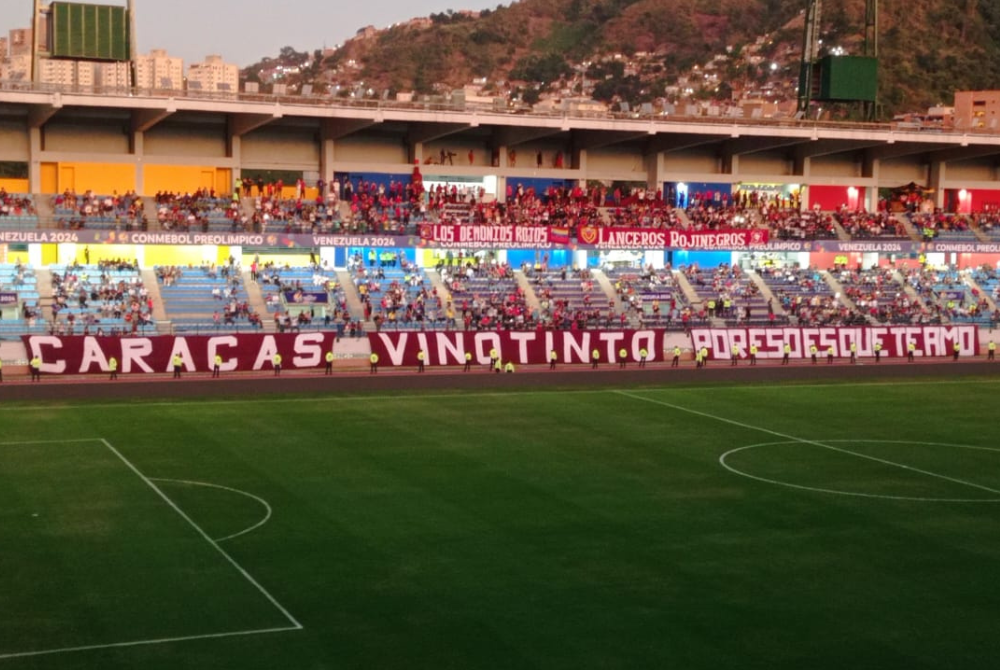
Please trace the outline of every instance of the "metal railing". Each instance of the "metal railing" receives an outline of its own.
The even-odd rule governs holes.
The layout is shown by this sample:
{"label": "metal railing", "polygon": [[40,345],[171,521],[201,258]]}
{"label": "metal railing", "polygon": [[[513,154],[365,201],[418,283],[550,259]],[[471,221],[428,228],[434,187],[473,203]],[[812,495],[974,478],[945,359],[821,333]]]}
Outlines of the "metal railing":
{"label": "metal railing", "polygon": [[1000,128],[968,128],[900,121],[879,123],[844,121],[827,121],[790,117],[757,118],[731,115],[692,115],[652,111],[608,112],[577,110],[541,110],[522,104],[511,103],[502,106],[456,100],[413,101],[409,102],[367,98],[348,98],[325,94],[286,94],[250,93],[243,91],[206,91],[187,89],[87,87],[59,85],[17,80],[0,80],[0,91],[88,96],[157,99],[166,101],[171,99],[202,100],[310,107],[323,107],[356,110],[426,112],[506,116],[515,115],[541,119],[627,121],[640,121],[679,124],[704,124],[753,127],[853,130],[922,134],[935,133],[957,135],[1000,136]]}

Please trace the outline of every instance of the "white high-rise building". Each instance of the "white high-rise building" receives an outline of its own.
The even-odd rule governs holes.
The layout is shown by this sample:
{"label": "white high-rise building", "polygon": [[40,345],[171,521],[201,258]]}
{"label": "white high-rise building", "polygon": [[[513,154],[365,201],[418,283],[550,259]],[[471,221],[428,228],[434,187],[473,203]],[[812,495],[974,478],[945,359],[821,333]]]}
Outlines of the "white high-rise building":
{"label": "white high-rise building", "polygon": [[224,62],[220,55],[208,55],[204,62],[191,64],[188,71],[188,88],[212,92],[221,91],[237,92],[239,84],[239,69],[237,65]]}
{"label": "white high-rise building", "polygon": [[136,61],[136,86],[141,89],[183,89],[183,59],[169,56],[166,50],[151,50],[148,55],[140,55]]}

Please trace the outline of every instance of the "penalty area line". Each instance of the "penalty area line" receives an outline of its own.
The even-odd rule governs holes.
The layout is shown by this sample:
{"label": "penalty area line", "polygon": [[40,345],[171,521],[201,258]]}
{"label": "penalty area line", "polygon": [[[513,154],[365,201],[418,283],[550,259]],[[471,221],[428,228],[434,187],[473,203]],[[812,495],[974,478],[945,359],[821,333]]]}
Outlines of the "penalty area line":
{"label": "penalty area line", "polygon": [[301,630],[301,627],[288,626],[281,627],[194,635],[140,640],[112,643],[86,645],[12,653],[0,653],[0,661],[15,659],[69,653],[165,644],[188,641],[215,639],[244,636],[258,635]]}
{"label": "penalty area line", "polygon": [[180,516],[219,554],[229,563],[278,610],[291,625],[291,629],[303,629],[302,625],[287,609],[223,548],[198,524],[187,514],[148,477],[144,474],[107,440],[102,438],[103,444]]}

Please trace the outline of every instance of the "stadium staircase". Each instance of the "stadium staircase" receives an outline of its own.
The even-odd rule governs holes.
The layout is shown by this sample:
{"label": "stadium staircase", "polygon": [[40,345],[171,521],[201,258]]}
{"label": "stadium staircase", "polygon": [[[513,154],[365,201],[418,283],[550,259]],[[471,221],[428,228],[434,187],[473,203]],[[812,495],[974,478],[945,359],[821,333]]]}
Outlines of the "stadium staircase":
{"label": "stadium staircase", "polygon": [[615,306],[615,311],[619,314],[625,310],[625,307],[621,300],[620,295],[616,292],[614,284],[603,271],[595,269],[591,271],[591,275],[603,292],[607,301],[613,301]]}
{"label": "stadium staircase", "polygon": [[[829,271],[823,270],[820,273],[827,285],[842,304],[852,311],[857,312],[857,307],[853,300],[848,296],[842,285]],[[865,315],[866,320],[870,323],[875,323],[870,315]]]}
{"label": "stadium staircase", "polygon": [[974,291],[978,292],[978,295],[985,299],[990,309],[995,312],[997,311],[997,305],[990,294],[989,290],[983,290],[974,278],[971,272],[963,273],[963,282]]}
{"label": "stadium staircase", "polygon": [[[251,279],[251,271],[244,268],[241,272],[243,286],[246,292],[249,304],[253,312],[261,316],[263,331],[267,333],[277,332],[277,328],[274,322],[273,315],[269,313],[260,285]],[[267,318],[269,316],[273,318]]]}
{"label": "stadium staircase", "polygon": [[429,268],[425,268],[424,272],[431,284],[432,288],[436,290],[442,305],[446,305],[453,300],[450,289],[446,285],[437,271]]}
{"label": "stadium staircase", "polygon": [[673,210],[677,217],[681,223],[683,229],[687,230],[691,228],[691,222],[686,212],[683,208],[678,207]]}
{"label": "stadium staircase", "polygon": [[[32,196],[39,223],[39,227],[43,228],[50,227],[54,227],[55,215],[55,210],[52,200],[53,196],[38,194]],[[51,288],[51,283],[47,281],[46,285]]]}
{"label": "stadium staircase", "polygon": [[985,232],[980,229],[978,225],[973,225],[971,229],[979,242],[987,244],[995,242]]}
{"label": "stadium staircase", "polygon": [[770,288],[760,275],[755,271],[749,270],[746,274],[757,287],[760,291],[760,295],[764,298],[765,303],[770,302],[773,310],[776,317],[783,317],[787,316],[785,311],[781,303],[773,293]]}
{"label": "stadium staircase", "polygon": [[850,241],[851,237],[849,233],[843,227],[839,221],[833,216],[831,219],[834,230],[837,236],[838,240],[843,241]]}
{"label": "stadium staircase", "polygon": [[530,281],[523,271],[519,270],[514,270],[514,277],[518,286],[523,291],[527,308],[534,314],[541,314],[541,303]]}
{"label": "stadium staircase", "polygon": [[52,272],[47,268],[40,268],[34,270],[36,281],[36,287],[38,294],[38,304],[41,314],[41,320],[48,322],[53,322],[53,317],[52,306],[54,302],[52,280]]}
{"label": "stadium staircase", "polygon": [[920,242],[922,238],[920,234],[914,226],[908,213],[899,212],[901,213],[895,213],[895,218],[902,223],[905,231],[912,241],[916,242]]}
{"label": "stadium staircase", "polygon": [[[358,321],[364,321],[364,307],[353,278],[349,271],[345,270],[336,270],[336,280],[342,289],[346,300],[348,311],[352,319]],[[374,331],[374,323],[369,321],[365,323],[365,329]]]}
{"label": "stadium staircase", "polygon": [[701,306],[702,300],[686,277],[683,272],[679,270],[675,270],[673,274],[675,282],[682,292],[687,303],[696,311]]}
{"label": "stadium staircase", "polygon": [[171,324],[166,313],[160,289],[160,285],[155,272],[153,269],[144,269],[140,271],[140,275],[143,285],[147,289],[149,296],[153,302],[153,307],[151,317],[156,326],[156,333],[160,335],[166,335],[171,333]]}
{"label": "stadium staircase", "polygon": [[928,303],[920,295],[905,279],[898,270],[892,273],[893,280],[899,284],[903,289],[907,296],[925,309],[929,307]]}

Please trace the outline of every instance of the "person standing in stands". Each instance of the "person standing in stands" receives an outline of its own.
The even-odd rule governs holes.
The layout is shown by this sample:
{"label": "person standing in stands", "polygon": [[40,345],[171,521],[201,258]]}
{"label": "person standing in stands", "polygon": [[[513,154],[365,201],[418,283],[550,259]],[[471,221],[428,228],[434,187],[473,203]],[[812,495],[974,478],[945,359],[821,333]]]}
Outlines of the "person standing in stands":
{"label": "person standing in stands", "polygon": [[426,355],[423,350],[419,350],[417,354],[418,366],[418,370],[417,368],[418,373],[423,373],[425,370],[425,365]]}
{"label": "person standing in stands", "polygon": [[212,378],[219,378],[221,375],[221,366],[223,362],[222,355],[217,353],[214,358],[213,365]]}
{"label": "person standing in stands", "polygon": [[274,375],[279,376],[281,372],[282,358],[280,353],[275,353],[272,359],[273,366],[274,370]]}
{"label": "person standing in stands", "polygon": [[370,365],[370,374],[375,374],[377,373],[379,358],[378,354],[373,352],[369,357]]}
{"label": "person standing in stands", "polygon": [[549,370],[555,370],[558,359],[558,355],[555,349],[552,349],[549,354]]}
{"label": "person standing in stands", "polygon": [[332,350],[325,353],[325,375],[332,375],[332,369],[334,358],[334,354]]}
{"label": "person standing in stands", "polygon": [[116,380],[118,377],[118,361],[113,355],[109,360],[109,367],[110,375],[109,380]]}
{"label": "person standing in stands", "polygon": [[620,369],[625,369],[627,364],[627,350],[623,347],[618,351],[619,365]]}
{"label": "person standing in stands", "polygon": [[181,370],[183,363],[183,359],[179,354],[175,354],[172,358],[173,374],[173,379],[181,379]]}

